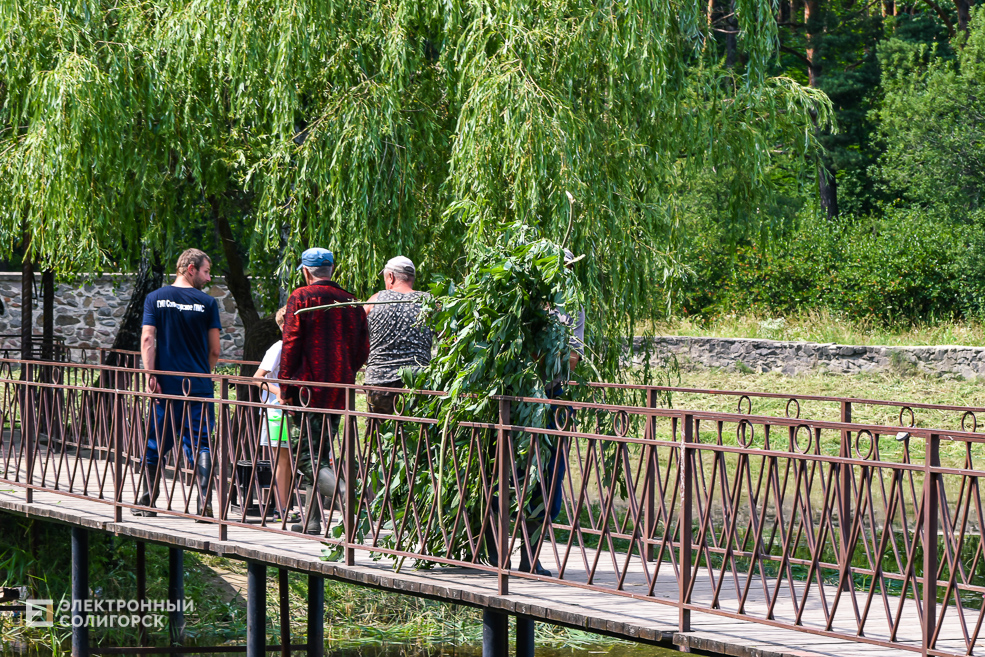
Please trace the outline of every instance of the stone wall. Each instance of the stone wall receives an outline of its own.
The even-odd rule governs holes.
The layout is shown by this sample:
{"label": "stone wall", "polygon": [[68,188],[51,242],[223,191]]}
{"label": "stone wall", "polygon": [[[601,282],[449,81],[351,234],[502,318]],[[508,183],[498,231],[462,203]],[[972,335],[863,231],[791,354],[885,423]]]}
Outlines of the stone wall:
{"label": "stone wall", "polygon": [[[953,346],[891,347],[881,346],[857,346],[757,339],[689,337],[668,336],[657,338],[653,347],[654,361],[659,361],[674,353],[683,364],[691,363],[707,367],[781,373],[792,376],[815,370],[823,370],[839,374],[849,374],[883,372],[920,373],[950,378],[976,379],[985,375],[985,347]],[[641,340],[637,337],[634,346],[638,354]]]}
{"label": "stone wall", "polygon": [[[54,311],[54,331],[56,336],[63,338],[68,345],[83,347],[110,347],[132,292],[132,276],[107,274],[73,283],[60,282],[56,285]],[[218,301],[222,326],[221,339],[223,357],[237,358],[242,354],[243,331],[233,298],[226,288],[222,277],[213,277],[211,287],[205,291]],[[0,335],[20,334],[21,328],[21,273],[0,272],[0,298],[4,304],[0,314]],[[36,274],[35,309],[33,315],[34,334],[40,335],[42,331],[42,311],[40,305],[40,293],[41,275]],[[0,346],[19,346],[19,339],[2,338]]]}
{"label": "stone wall", "polygon": [[[839,374],[892,371],[901,372],[919,372],[942,377],[973,379],[985,376],[985,348],[957,346],[900,347],[839,345],[757,339],[665,336],[654,340],[653,359],[659,361],[674,353],[683,364],[764,372],[778,372],[792,376],[820,369]],[[55,335],[64,338],[67,345],[83,347],[110,347],[132,291],[132,275],[103,275],[74,283],[58,283],[55,294]],[[221,277],[214,277],[207,292],[218,300],[223,331],[221,335],[224,358],[238,358],[242,355],[243,331],[234,302]],[[0,313],[0,335],[20,334],[20,273],[0,272],[0,298],[4,306]],[[35,334],[41,334],[41,309],[37,298],[33,321]],[[0,339],[0,347],[16,347],[19,339]],[[40,291],[40,273],[36,277],[36,291]],[[637,337],[634,347],[639,352],[640,341]]]}

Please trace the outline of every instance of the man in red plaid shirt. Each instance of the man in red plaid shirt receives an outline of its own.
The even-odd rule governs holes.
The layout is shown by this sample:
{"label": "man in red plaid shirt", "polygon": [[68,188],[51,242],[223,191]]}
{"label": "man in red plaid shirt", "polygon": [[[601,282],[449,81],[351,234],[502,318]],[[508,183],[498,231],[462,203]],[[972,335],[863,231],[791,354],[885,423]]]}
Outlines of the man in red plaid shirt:
{"label": "man in red plaid shirt", "polygon": [[[354,384],[356,372],[366,363],[369,352],[369,335],[366,314],[360,306],[320,310],[294,315],[300,309],[329,304],[355,301],[355,297],[331,280],[334,270],[334,255],[324,248],[310,248],[302,254],[300,269],[303,273],[306,285],[294,291],[287,302],[280,369],[280,379],[299,381]],[[321,533],[319,505],[311,503],[315,489],[329,501],[335,492],[337,480],[331,457],[331,438],[337,434],[340,416],[321,413],[301,413],[299,419],[296,466],[306,479],[307,506],[308,512],[306,526],[294,525],[291,530],[315,534]],[[300,406],[303,399],[309,408],[344,410],[346,391],[340,388],[309,387],[302,396],[297,386],[285,386],[283,395],[288,404]],[[312,460],[319,460],[318,468],[312,468]],[[330,422],[328,428],[323,421],[327,416]]]}

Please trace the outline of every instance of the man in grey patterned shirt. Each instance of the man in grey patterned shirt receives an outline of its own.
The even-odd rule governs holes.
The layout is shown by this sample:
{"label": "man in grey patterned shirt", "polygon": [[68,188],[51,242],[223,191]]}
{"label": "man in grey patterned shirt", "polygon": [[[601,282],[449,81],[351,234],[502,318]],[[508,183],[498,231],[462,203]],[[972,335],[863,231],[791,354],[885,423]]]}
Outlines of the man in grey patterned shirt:
{"label": "man in grey patterned shirt", "polygon": [[[370,354],[367,362],[365,382],[368,386],[395,388],[403,387],[401,372],[406,369],[416,372],[427,366],[431,360],[432,332],[419,321],[421,301],[428,293],[414,290],[413,286],[416,276],[416,267],[410,259],[403,256],[397,256],[388,261],[382,272],[386,289],[376,293],[367,301],[406,301],[406,303],[394,303],[375,305],[368,303],[365,307],[368,317],[370,340]],[[396,393],[383,391],[367,391],[367,405],[370,413],[393,414]]]}

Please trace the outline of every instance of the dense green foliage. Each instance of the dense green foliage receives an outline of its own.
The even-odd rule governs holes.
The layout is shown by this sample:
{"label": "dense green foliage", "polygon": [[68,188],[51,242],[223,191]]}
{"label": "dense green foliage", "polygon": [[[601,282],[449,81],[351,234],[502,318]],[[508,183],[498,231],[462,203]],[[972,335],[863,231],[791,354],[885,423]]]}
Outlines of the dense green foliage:
{"label": "dense green foliage", "polygon": [[[943,319],[985,317],[985,252],[983,246],[985,183],[985,104],[985,9],[973,10],[968,32],[948,40],[946,26],[930,11],[896,16],[864,15],[856,5],[823,4],[822,18],[827,30],[817,58],[822,64],[819,86],[831,96],[840,131],[820,138],[826,147],[825,162],[837,172],[840,217],[832,221],[821,212],[814,188],[784,183],[785,168],[779,158],[773,173],[780,181],[781,192],[774,197],[772,231],[755,239],[735,233],[727,216],[717,209],[712,185],[697,189],[692,199],[685,261],[691,269],[674,304],[678,314],[708,316],[730,313],[782,314],[809,309],[827,309],[843,317],[886,324],[928,323]],[[796,57],[787,54],[788,43],[801,43],[782,30],[784,49],[781,64],[795,67]]]}
{"label": "dense green foliage", "polygon": [[827,309],[854,320],[878,319],[890,323],[906,323],[985,316],[985,240],[980,227],[954,225],[938,214],[921,211],[893,209],[883,217],[847,218],[806,223],[783,243],[753,244],[734,248],[713,238],[692,252],[691,261],[697,276],[686,284],[681,300],[682,313],[710,315],[751,312],[765,314],[781,314],[811,309]]}

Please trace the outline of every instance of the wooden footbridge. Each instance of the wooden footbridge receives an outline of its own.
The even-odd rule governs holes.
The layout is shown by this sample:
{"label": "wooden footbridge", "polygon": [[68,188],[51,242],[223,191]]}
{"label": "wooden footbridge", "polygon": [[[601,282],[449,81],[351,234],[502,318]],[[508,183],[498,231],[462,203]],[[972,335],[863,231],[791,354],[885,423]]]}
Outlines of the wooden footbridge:
{"label": "wooden footbridge", "polygon": [[[676,389],[678,396],[707,395],[736,400],[734,412],[718,413],[667,407],[668,388],[600,385],[574,390],[573,401],[497,397],[495,416],[455,425],[415,414],[435,392],[402,392],[395,416],[367,414],[360,399],[368,387],[346,386],[345,410],[291,408],[295,448],[271,452],[261,441],[271,429],[269,408],[251,400],[247,378],[217,375],[215,400],[146,393],[143,370],[103,365],[98,355],[75,352],[64,363],[0,359],[2,441],[0,445],[0,510],[73,526],[73,652],[195,652],[191,647],[98,650],[89,646],[85,616],[87,532],[97,531],[170,546],[173,597],[181,596],[181,550],[195,550],[248,562],[248,655],[296,650],[322,654],[322,577],[484,609],[484,654],[505,657],[509,616],[516,617],[517,656],[533,654],[533,622],[544,621],[684,650],[744,656],[805,655],[872,656],[903,651],[931,655],[976,655],[985,609],[985,548],[981,539],[985,516],[980,486],[983,435],[976,432],[979,409],[856,399],[790,396],[784,414],[757,414],[753,409],[767,394]],[[266,645],[266,568],[309,574],[308,641],[302,646]],[[156,468],[147,468],[148,439],[168,431],[188,434],[194,449],[170,451]],[[306,458],[329,466],[338,485],[311,488],[298,472]],[[899,410],[898,427],[852,421],[871,408]],[[211,473],[197,478],[193,454],[207,444],[214,458]],[[300,531],[269,512],[288,503],[301,512]],[[154,518],[130,513],[150,510],[144,492],[158,490]],[[542,508],[556,498],[561,510],[552,522]],[[211,518],[196,514],[202,499],[212,506]],[[512,421],[517,416],[537,418],[526,426]],[[539,560],[543,570],[520,566]],[[280,613],[288,614],[284,587]]]}

